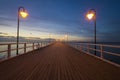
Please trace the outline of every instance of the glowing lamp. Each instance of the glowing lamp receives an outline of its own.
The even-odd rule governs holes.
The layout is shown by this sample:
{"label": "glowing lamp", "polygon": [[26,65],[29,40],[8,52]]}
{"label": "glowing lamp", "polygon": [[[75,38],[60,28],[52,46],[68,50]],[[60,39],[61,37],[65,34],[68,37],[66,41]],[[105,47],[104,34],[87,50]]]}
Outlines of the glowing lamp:
{"label": "glowing lamp", "polygon": [[20,11],[20,15],[22,18],[26,18],[28,15],[28,13],[24,11]]}
{"label": "glowing lamp", "polygon": [[85,16],[90,20],[93,19],[94,15],[93,13],[89,13]]}

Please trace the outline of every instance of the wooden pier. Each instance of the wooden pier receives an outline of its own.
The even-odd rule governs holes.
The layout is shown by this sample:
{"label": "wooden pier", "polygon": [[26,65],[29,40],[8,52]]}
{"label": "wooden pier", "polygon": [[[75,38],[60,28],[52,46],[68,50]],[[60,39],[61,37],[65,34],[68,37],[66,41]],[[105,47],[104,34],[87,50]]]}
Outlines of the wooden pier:
{"label": "wooden pier", "polygon": [[0,62],[0,80],[120,80],[120,67],[115,66],[99,59],[84,53],[77,50],[67,45],[65,45],[59,42],[57,42],[53,44],[43,48],[29,52],[25,54]]}

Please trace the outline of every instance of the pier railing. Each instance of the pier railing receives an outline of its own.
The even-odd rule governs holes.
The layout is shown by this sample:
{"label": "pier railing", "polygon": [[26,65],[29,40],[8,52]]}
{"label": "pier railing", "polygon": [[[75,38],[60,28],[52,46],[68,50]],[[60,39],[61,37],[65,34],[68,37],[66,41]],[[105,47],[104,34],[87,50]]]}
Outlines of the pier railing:
{"label": "pier railing", "polygon": [[[99,44],[84,43],[70,42],[68,44],[73,47],[83,52],[98,58],[108,62],[112,64],[116,65],[120,67],[120,45],[113,45]],[[96,45],[96,49],[95,48]],[[96,54],[95,53],[96,50]]]}
{"label": "pier railing", "polygon": [[[16,54],[17,47],[16,49],[16,43],[1,43],[0,46],[0,60],[2,60],[10,58],[14,56],[18,56]],[[18,47],[19,54],[23,54],[28,52],[31,51],[38,49],[42,47],[43,47],[47,46],[52,43],[49,42],[41,42],[37,43],[19,43],[19,49]]]}

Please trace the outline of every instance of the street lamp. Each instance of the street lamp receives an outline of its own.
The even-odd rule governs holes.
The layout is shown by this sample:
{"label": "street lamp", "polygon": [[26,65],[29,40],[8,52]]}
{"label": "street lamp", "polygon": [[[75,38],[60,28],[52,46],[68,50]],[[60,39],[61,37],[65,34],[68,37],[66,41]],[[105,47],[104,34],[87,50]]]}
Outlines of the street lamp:
{"label": "street lamp", "polygon": [[16,53],[18,56],[18,52],[19,44],[18,45],[19,42],[19,25],[20,17],[25,18],[29,15],[28,14],[25,9],[24,7],[19,7],[18,10],[18,18],[17,31],[17,49]]}
{"label": "street lamp", "polygon": [[89,20],[94,20],[94,38],[95,50],[95,56],[96,54],[96,10],[94,9],[90,9],[87,14],[86,16],[88,19]]}

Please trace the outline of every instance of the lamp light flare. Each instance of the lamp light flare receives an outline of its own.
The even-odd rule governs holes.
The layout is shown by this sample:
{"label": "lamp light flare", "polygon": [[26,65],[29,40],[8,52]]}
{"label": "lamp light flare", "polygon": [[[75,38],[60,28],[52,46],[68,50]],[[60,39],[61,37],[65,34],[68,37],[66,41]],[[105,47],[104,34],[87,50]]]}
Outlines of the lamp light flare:
{"label": "lamp light flare", "polygon": [[93,13],[89,13],[88,12],[87,17],[89,20],[93,19],[94,15]]}
{"label": "lamp light flare", "polygon": [[20,11],[20,15],[22,18],[26,18],[28,15],[28,13],[23,11]]}

